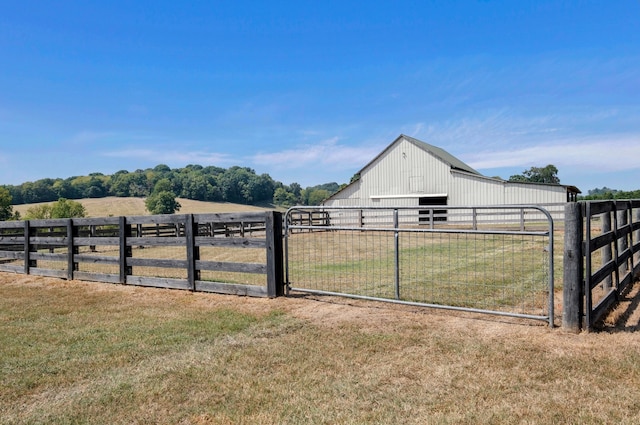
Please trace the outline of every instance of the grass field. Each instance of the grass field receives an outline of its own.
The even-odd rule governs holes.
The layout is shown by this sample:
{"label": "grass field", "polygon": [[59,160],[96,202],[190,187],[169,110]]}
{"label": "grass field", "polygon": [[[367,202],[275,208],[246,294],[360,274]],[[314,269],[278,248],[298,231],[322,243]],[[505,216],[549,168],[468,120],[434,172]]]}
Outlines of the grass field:
{"label": "grass field", "polygon": [[[85,208],[87,217],[129,216],[144,215],[148,215],[144,202],[144,198],[120,197],[108,197],[106,198],[84,199],[78,200]],[[220,212],[259,211],[265,210],[265,208],[247,205],[228,203],[207,202],[178,198],[181,208],[177,213],[190,214]],[[25,205],[16,205],[12,208],[23,216],[28,209],[39,204],[29,204]]]}
{"label": "grass field", "polygon": [[268,424],[583,423],[610,423],[633,424],[640,422],[640,344],[630,324],[601,333],[567,334],[541,325],[496,318],[480,318],[432,310],[326,298],[281,298],[270,300],[73,281],[0,273],[0,424],[74,423],[79,424]]}

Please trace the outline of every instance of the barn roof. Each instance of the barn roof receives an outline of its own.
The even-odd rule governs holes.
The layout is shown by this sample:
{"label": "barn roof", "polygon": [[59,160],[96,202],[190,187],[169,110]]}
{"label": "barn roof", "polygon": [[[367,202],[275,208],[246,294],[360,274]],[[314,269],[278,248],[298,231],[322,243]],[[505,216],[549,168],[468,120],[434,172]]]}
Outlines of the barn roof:
{"label": "barn roof", "polygon": [[[489,180],[499,181],[505,184],[522,184],[537,185],[560,186],[566,188],[567,192],[577,194],[582,192],[577,187],[573,186],[558,184],[551,184],[527,182],[512,182],[492,177],[485,176],[470,166],[441,148],[429,144],[409,136],[402,134],[397,138],[380,153],[356,173],[359,175],[394,147],[398,143],[403,139],[413,144],[417,147],[431,154],[450,166],[452,170],[459,172],[471,174],[477,177]],[[333,194],[327,199],[331,199],[348,187],[356,183],[353,181],[344,188]]]}
{"label": "barn roof", "polygon": [[358,175],[384,155],[395,145],[401,140],[403,139],[413,144],[424,151],[430,153],[447,164],[453,169],[459,170],[478,175],[482,175],[480,173],[462,161],[452,155],[443,149],[429,144],[409,136],[402,134],[397,138],[379,154],[363,167],[358,173]]}
{"label": "barn roof", "polygon": [[437,157],[449,165],[454,169],[465,171],[474,174],[481,175],[480,173],[462,161],[452,155],[443,149],[429,144],[414,138],[401,134],[396,141],[402,138]]}

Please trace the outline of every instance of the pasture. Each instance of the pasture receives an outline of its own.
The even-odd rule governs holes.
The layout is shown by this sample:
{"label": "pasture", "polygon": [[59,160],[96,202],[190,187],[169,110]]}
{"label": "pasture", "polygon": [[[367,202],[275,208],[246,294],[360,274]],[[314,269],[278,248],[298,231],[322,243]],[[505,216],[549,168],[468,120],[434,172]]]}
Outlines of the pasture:
{"label": "pasture", "polygon": [[86,282],[0,273],[0,422],[4,424],[47,423],[271,424],[460,423],[607,423],[636,424],[640,419],[640,346],[637,342],[637,315],[621,318],[620,325],[597,333],[570,334],[538,323],[344,299],[304,297],[263,299]]}
{"label": "pasture", "polygon": [[[144,215],[148,215],[144,202],[145,198],[125,197],[107,197],[105,198],[96,198],[75,200],[85,207],[87,217],[129,216]],[[178,213],[188,214],[207,213],[214,212],[218,213],[248,211],[263,211],[267,209],[255,206],[220,202],[207,202],[178,198],[181,208]],[[29,208],[40,204],[13,205],[14,210],[19,212],[23,217]]]}

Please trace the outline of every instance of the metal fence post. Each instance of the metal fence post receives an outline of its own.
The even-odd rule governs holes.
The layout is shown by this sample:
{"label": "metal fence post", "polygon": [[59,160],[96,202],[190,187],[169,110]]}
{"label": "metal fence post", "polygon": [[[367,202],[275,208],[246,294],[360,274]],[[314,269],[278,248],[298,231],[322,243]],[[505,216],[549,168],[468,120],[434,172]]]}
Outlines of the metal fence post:
{"label": "metal fence post", "polygon": [[582,253],[583,230],[582,209],[580,203],[568,203],[565,207],[565,232],[563,262],[563,306],[562,325],[566,330],[578,333],[582,328],[584,288],[583,281],[583,251]]}
{"label": "metal fence post", "polygon": [[394,274],[394,278],[395,296],[396,300],[400,300],[400,262],[399,233],[398,229],[399,227],[399,223],[398,210],[394,208],[393,215],[394,237],[394,255],[395,259],[394,263],[395,267]]}

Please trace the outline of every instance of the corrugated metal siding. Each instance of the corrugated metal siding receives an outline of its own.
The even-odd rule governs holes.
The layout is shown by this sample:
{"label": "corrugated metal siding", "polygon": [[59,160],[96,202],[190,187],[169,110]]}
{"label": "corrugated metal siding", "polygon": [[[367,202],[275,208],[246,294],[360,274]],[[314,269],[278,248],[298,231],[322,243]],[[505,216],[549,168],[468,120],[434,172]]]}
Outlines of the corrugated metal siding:
{"label": "corrugated metal siding", "polygon": [[451,193],[449,199],[449,205],[489,205],[504,204],[504,182],[485,178],[464,173],[452,172],[452,182]]}
{"label": "corrugated metal siding", "polygon": [[442,193],[446,193],[450,176],[449,166],[429,153],[402,139],[395,147],[379,158],[361,173],[361,191],[360,196],[362,200],[367,200],[374,196]]}
{"label": "corrugated metal siding", "polygon": [[[448,196],[448,205],[461,205],[539,204],[560,203],[566,202],[566,189],[562,186],[521,184],[499,180],[451,169],[447,163],[416,145],[402,138],[393,146],[377,158],[361,171],[360,180],[344,189],[324,204],[330,206],[418,206],[419,195],[427,196],[437,194]],[[412,196],[405,198],[400,197],[388,198],[383,197],[405,195]]]}
{"label": "corrugated metal siding", "polygon": [[560,203],[566,202],[566,189],[562,186],[527,184],[503,181],[462,173],[452,172],[454,183],[451,192],[450,205],[487,205],[510,204],[537,204]]}
{"label": "corrugated metal siding", "polygon": [[566,190],[563,186],[539,185],[509,183],[505,189],[505,204],[516,204],[531,203],[536,204],[557,203],[566,202]]}

